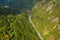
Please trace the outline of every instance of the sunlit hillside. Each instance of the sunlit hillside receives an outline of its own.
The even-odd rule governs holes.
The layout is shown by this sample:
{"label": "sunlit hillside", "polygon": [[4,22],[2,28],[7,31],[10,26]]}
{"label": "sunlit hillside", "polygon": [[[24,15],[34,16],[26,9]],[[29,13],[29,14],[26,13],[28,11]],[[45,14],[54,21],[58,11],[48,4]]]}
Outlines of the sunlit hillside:
{"label": "sunlit hillside", "polygon": [[35,26],[40,33],[44,40],[60,40],[60,7],[55,4],[51,1],[48,2],[42,5],[40,4],[42,3],[38,3],[33,7],[32,12],[32,18],[31,18]]}

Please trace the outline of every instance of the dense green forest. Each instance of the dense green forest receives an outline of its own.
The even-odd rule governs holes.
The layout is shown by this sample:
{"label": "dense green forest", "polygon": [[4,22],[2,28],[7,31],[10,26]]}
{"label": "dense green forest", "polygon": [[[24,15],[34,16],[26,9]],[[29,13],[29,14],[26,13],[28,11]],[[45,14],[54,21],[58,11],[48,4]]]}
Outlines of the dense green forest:
{"label": "dense green forest", "polygon": [[[40,40],[39,36],[37,35],[36,30],[32,27],[34,26],[30,23],[29,18],[30,15],[31,17],[32,22],[40,34],[44,40],[60,40],[60,0],[56,1],[58,0],[45,0],[41,1],[41,0],[37,2],[35,2],[37,3],[33,5],[35,6],[32,6],[30,10],[26,10],[23,8],[22,7],[22,11],[18,9],[13,9],[15,8],[11,9],[13,8],[8,8],[0,7],[0,40]],[[25,7],[28,8],[30,7]],[[38,0],[34,0],[36,1]]]}
{"label": "dense green forest", "polygon": [[39,40],[38,37],[35,32],[33,28],[32,27],[32,26],[29,22],[27,18],[27,15],[24,13],[16,15],[8,14],[10,15],[1,15],[0,18],[0,40]]}

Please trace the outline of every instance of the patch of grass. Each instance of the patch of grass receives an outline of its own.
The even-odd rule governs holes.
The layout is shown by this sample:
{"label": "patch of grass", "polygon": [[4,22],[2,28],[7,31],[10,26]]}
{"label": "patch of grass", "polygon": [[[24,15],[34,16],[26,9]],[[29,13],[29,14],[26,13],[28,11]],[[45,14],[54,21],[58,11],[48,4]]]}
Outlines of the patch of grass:
{"label": "patch of grass", "polygon": [[[33,14],[32,12],[32,20],[35,25],[37,29],[40,33],[44,39],[45,40],[58,40],[59,37],[60,39],[60,34],[58,33],[60,30],[58,31],[57,27],[58,29],[58,25],[60,25],[60,14],[59,10],[60,12],[60,7],[59,7],[55,5],[51,2],[52,3],[49,2],[47,3],[43,6],[40,7],[38,6],[39,9],[36,8],[37,5],[34,6],[32,10]],[[52,8],[50,9],[48,9],[50,7]],[[47,12],[47,8],[48,10]],[[51,6],[52,6],[53,7],[51,7]],[[36,10],[36,11],[35,12],[35,10]]]}

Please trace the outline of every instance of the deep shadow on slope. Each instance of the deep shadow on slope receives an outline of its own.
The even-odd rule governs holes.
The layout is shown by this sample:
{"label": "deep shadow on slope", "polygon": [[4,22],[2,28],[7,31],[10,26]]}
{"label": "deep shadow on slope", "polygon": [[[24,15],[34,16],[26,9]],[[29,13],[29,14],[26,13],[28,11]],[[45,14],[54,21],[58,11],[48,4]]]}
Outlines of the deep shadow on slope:
{"label": "deep shadow on slope", "polygon": [[[12,0],[14,1],[8,0],[10,1],[3,5],[0,5],[0,15],[13,14],[14,15],[19,14],[19,13],[24,11],[25,13],[28,9],[30,11],[32,8],[36,3],[37,2],[41,0]],[[4,6],[8,6],[10,8],[5,8]]]}

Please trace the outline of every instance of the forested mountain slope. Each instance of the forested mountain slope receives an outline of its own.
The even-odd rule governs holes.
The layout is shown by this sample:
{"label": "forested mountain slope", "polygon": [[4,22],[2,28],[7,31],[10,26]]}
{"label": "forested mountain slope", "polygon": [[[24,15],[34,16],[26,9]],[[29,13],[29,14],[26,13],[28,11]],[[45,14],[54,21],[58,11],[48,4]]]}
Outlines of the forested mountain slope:
{"label": "forested mountain slope", "polygon": [[[19,1],[15,0],[7,0],[9,1],[4,0],[0,0],[0,40],[40,40],[36,33],[36,32],[33,28],[30,22],[29,22],[27,13],[25,11],[27,8],[28,10],[32,9],[32,7],[35,3],[32,2],[36,2],[36,0],[35,1],[31,0],[24,0],[26,1],[22,0],[17,0]],[[11,2],[12,2],[12,3],[11,4]],[[29,5],[30,5],[30,6],[29,7]]]}
{"label": "forested mountain slope", "polygon": [[27,15],[24,13],[16,15],[8,14],[10,15],[0,15],[0,40],[39,40],[38,36],[37,36],[35,31],[32,26],[29,22],[27,18]]}
{"label": "forested mountain slope", "polygon": [[[29,0],[23,1],[25,0],[18,0],[18,1],[16,0],[14,0],[13,2],[12,0],[8,2],[10,3],[6,4],[2,3],[5,5],[1,5],[1,1],[4,2],[1,0],[0,3],[0,40],[40,40],[40,37],[39,36],[40,34],[43,39],[44,40],[60,40],[60,0],[56,1],[58,0],[37,0],[39,1],[35,0],[34,2],[34,0],[30,0],[29,2]],[[12,1],[12,5],[11,4],[10,2]],[[33,1],[32,3],[30,4],[31,1]],[[21,1],[22,4],[20,4]],[[16,2],[17,1],[17,4],[16,3]],[[27,1],[28,3],[26,3]]]}

